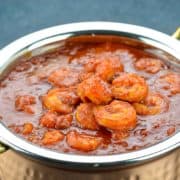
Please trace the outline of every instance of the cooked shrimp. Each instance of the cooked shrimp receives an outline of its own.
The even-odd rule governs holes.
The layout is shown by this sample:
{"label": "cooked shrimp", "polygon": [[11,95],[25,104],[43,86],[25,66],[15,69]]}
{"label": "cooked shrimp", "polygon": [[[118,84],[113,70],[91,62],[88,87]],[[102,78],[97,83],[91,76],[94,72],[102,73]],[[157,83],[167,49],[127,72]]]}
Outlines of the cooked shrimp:
{"label": "cooked shrimp", "polygon": [[93,109],[94,105],[90,103],[84,103],[80,104],[77,108],[76,112],[75,116],[76,114],[76,119],[82,128],[86,129],[95,130],[99,129],[99,127],[96,121],[95,120],[93,112]]}
{"label": "cooked shrimp", "polygon": [[71,114],[68,114],[64,115],[58,114],[55,112],[47,111],[49,112],[47,112],[42,116],[40,120],[40,124],[45,127],[50,128],[62,129],[70,127],[71,123],[73,118]]}
{"label": "cooked shrimp", "polygon": [[75,131],[72,131],[68,132],[67,136],[66,137],[67,144],[71,147],[78,150],[87,152],[88,151],[92,151],[98,148],[98,147],[101,143],[102,139],[101,138],[86,134],[87,133],[78,133],[78,132],[74,130]]}
{"label": "cooked shrimp", "polygon": [[85,65],[85,70],[88,72],[93,72],[104,80],[107,81],[111,80],[113,78],[114,74],[118,72],[122,72],[123,70],[123,65],[121,63],[119,58],[114,56],[115,57],[108,57],[97,59],[93,59],[86,64]]}
{"label": "cooked shrimp", "polygon": [[93,76],[83,81],[78,85],[77,92],[83,102],[91,101],[92,102],[96,104],[107,104],[111,99],[111,91],[108,84],[102,80],[97,76]]}
{"label": "cooked shrimp", "polygon": [[165,75],[161,76],[159,80],[162,85],[163,85],[163,89],[170,90],[171,93],[174,94],[180,93],[180,74],[176,73],[172,73],[174,72],[170,73],[169,73]]}
{"label": "cooked shrimp", "polygon": [[25,123],[23,127],[23,131],[22,132],[24,135],[31,134],[33,130],[33,124],[31,123]]}
{"label": "cooked shrimp", "polygon": [[132,102],[138,102],[142,100],[147,96],[148,90],[148,86],[143,78],[135,74],[131,73],[121,73],[118,77],[113,80],[112,85],[112,93],[114,97],[118,99],[127,101]]}
{"label": "cooked shrimp", "polygon": [[73,89],[59,88],[54,88],[56,89],[51,89],[43,98],[43,103],[47,109],[61,113],[67,114],[72,112],[73,110],[73,105],[77,104],[79,100],[79,98],[76,94]]}
{"label": "cooked shrimp", "polygon": [[34,114],[34,110],[33,110],[31,105],[35,104],[36,102],[36,100],[34,96],[30,95],[25,95],[21,96],[17,96],[15,102],[15,107],[17,111],[23,111],[30,114]]}
{"label": "cooked shrimp", "polygon": [[133,103],[133,105],[137,113],[137,114],[142,115],[153,115],[158,114],[164,112],[166,112],[168,110],[169,104],[168,100],[165,97],[158,93],[149,93],[145,100],[140,103]]}
{"label": "cooked shrimp", "polygon": [[64,138],[64,134],[57,130],[51,130],[53,131],[49,131],[45,133],[42,139],[42,143],[45,145],[50,145],[55,144],[63,140]]}
{"label": "cooked shrimp", "polygon": [[45,113],[40,119],[40,124],[45,127],[50,128],[54,128],[56,123],[56,119],[57,117],[56,113],[49,111]]}
{"label": "cooked shrimp", "polygon": [[135,127],[136,125],[136,112],[132,105],[131,105],[127,102],[117,100],[113,100],[109,105],[101,106],[96,106],[98,107],[94,108],[94,112],[95,118],[98,124],[107,128],[114,130],[120,130],[122,131],[131,129]]}
{"label": "cooked shrimp", "polygon": [[68,114],[64,115],[59,115],[56,120],[55,128],[58,129],[64,129],[70,127],[73,119],[73,116],[71,114]]}
{"label": "cooked shrimp", "polygon": [[97,65],[96,70],[96,74],[102,78],[103,80],[107,80],[107,81],[111,80],[116,73],[124,71],[123,70],[123,65],[121,63],[119,58],[117,57],[111,57],[111,58],[103,60]]}
{"label": "cooked shrimp", "polygon": [[136,61],[134,65],[136,69],[140,70],[144,70],[145,72],[154,74],[161,70],[164,65],[162,61],[158,59],[152,58],[141,58],[137,61]]}
{"label": "cooked shrimp", "polygon": [[81,72],[76,69],[68,68],[62,68],[60,69],[59,69],[51,73],[48,79],[48,81],[54,85],[54,86],[61,87],[67,87],[77,84],[79,81],[79,73]]}

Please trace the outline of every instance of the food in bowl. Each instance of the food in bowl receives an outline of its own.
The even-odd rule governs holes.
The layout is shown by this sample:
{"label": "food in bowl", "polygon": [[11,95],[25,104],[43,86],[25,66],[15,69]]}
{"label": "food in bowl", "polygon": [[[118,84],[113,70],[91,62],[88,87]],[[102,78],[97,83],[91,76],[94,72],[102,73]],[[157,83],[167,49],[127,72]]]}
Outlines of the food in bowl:
{"label": "food in bowl", "polygon": [[92,36],[88,35],[71,38],[59,42],[59,47],[36,56],[30,57],[25,56],[21,57],[6,76],[1,80],[0,87],[0,116],[3,123],[15,133],[29,141],[40,146],[61,152],[80,154],[89,154],[98,155],[123,153],[141,149],[162,141],[177,132],[180,127],[179,119],[180,113],[178,106],[180,102],[180,69],[157,55],[146,49],[146,45],[140,46],[120,40],[118,36],[98,35]]}

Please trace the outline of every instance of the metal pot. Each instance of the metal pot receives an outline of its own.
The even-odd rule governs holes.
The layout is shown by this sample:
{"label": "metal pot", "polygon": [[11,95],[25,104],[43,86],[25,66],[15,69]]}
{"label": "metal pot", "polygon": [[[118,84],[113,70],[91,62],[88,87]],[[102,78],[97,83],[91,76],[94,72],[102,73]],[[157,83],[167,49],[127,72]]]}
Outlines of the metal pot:
{"label": "metal pot", "polygon": [[[173,179],[177,178],[180,171],[180,132],[177,133],[164,141],[150,147],[140,150],[128,153],[114,155],[92,156],[66,154],[60,153],[39,147],[28,142],[17,136],[10,131],[0,121],[0,141],[17,152],[9,150],[0,155],[1,162],[0,165],[0,178],[2,172],[2,178],[10,180],[13,179],[29,179],[45,179],[47,180],[56,178],[65,179],[75,178],[80,179],[133,179],[158,179],[166,177],[168,179]],[[92,34],[105,34],[118,35],[134,39],[155,47],[168,56],[172,56],[178,65],[180,58],[180,42],[167,35],[148,28],[128,24],[105,22],[83,22],[57,26],[39,31],[26,36],[15,41],[4,48],[0,52],[0,72],[1,78],[8,68],[19,56],[32,51],[41,53],[46,50],[45,45],[50,44],[50,48],[54,48],[54,45],[49,43],[54,42],[74,36]],[[10,175],[7,170],[8,169],[13,172]],[[40,51],[33,51],[36,49],[40,49]],[[3,167],[7,167],[3,172]],[[177,160],[179,157],[179,164]],[[22,168],[21,171],[18,169]]]}

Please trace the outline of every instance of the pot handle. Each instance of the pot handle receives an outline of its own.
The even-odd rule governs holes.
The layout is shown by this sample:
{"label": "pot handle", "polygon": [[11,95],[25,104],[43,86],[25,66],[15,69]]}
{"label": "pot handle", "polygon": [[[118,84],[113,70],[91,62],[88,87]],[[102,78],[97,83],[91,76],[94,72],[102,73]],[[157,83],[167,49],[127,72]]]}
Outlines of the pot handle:
{"label": "pot handle", "polygon": [[172,37],[178,39],[176,40],[180,40],[180,27],[178,27],[176,31],[173,33]]}
{"label": "pot handle", "polygon": [[5,146],[0,143],[0,153],[3,153],[7,148]]}

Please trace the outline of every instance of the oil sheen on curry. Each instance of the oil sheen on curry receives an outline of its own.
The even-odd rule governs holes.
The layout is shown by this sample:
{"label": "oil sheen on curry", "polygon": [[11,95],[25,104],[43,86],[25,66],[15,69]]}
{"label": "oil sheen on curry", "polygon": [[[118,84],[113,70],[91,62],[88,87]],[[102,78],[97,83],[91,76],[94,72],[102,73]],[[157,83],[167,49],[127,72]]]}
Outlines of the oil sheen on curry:
{"label": "oil sheen on curry", "polygon": [[0,83],[0,119],[10,130],[29,141],[40,146],[61,152],[77,154],[86,154],[101,155],[114,154],[128,152],[144,148],[160,142],[179,131],[180,127],[180,113],[179,109],[180,99],[180,69],[176,66],[165,60],[152,51],[147,49],[145,43],[141,46],[137,46],[115,36],[82,36],[75,38],[71,38],[58,42],[59,46],[52,50],[39,55],[29,57],[25,56],[20,58],[18,62]]}

